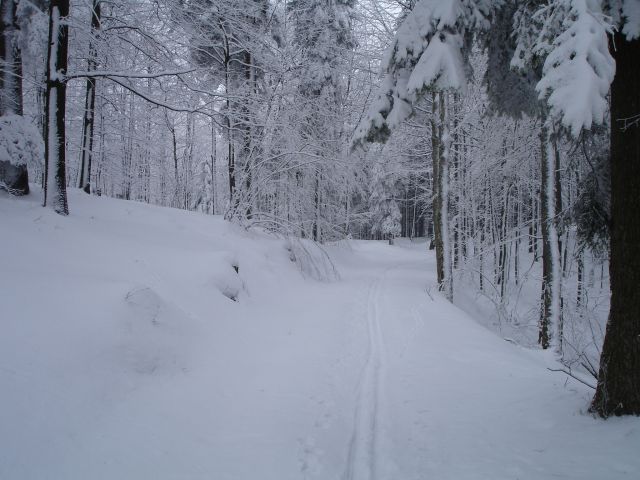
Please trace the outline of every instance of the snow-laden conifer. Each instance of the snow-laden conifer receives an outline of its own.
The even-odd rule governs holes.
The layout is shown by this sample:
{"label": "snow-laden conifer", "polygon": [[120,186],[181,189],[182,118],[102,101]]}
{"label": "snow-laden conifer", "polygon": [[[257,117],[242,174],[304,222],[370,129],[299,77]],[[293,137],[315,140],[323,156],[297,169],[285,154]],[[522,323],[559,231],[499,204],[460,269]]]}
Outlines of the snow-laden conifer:
{"label": "snow-laden conifer", "polygon": [[405,18],[399,29],[383,63],[384,78],[379,95],[355,133],[355,143],[366,141],[386,141],[392,129],[411,116],[414,102],[427,90],[464,89],[469,68],[466,58],[468,51],[464,46],[472,32],[488,29],[491,15],[503,0],[420,0]]}
{"label": "snow-laden conifer", "polygon": [[392,244],[394,238],[400,236],[401,230],[401,213],[397,202],[394,196],[394,192],[395,188],[394,183],[395,178],[387,170],[384,165],[379,163],[374,168],[374,174],[369,203],[372,220],[372,233],[388,240]]}
{"label": "snow-laden conifer", "polygon": [[[549,50],[544,63],[543,75],[536,88],[542,98],[546,98],[553,121],[561,124],[569,130],[573,136],[578,136],[582,129],[590,129],[593,124],[602,124],[608,107],[607,94],[615,73],[615,63],[608,50],[607,33],[610,29],[603,14],[598,0],[558,0],[546,20],[538,46],[539,52],[544,53],[544,46],[548,36],[553,38],[548,43]],[[553,30],[554,25],[560,28],[559,32]]]}

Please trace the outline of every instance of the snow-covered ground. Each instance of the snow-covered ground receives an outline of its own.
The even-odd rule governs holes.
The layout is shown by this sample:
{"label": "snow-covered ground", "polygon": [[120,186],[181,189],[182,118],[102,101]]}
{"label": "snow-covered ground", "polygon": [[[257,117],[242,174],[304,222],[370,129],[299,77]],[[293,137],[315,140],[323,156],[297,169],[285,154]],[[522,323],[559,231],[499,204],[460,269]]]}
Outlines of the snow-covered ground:
{"label": "snow-covered ground", "polygon": [[38,205],[40,193],[35,187],[33,196],[17,199],[0,194],[0,479],[274,479],[408,480],[413,479],[640,479],[640,418],[613,418],[602,422],[585,413],[591,393],[587,387],[546,369],[554,358],[505,342],[445,301],[433,287],[435,260],[422,243],[353,242],[327,247],[341,278],[322,282],[309,273],[310,258],[327,263],[322,254],[306,243],[310,256],[305,259],[304,245],[231,226],[219,218],[70,192],[71,217],[63,218]]}

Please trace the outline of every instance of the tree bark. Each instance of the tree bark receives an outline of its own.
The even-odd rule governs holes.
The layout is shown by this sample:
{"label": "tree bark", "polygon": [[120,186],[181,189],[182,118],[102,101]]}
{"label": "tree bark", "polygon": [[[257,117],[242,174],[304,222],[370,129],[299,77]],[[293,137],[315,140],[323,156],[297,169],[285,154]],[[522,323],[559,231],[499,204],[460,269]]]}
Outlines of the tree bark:
{"label": "tree bark", "polygon": [[448,125],[449,120],[447,106],[446,92],[440,92],[433,97],[432,130],[432,148],[434,179],[433,206],[434,228],[434,241],[436,257],[438,287],[449,301],[453,301],[453,295],[451,249],[448,226],[449,163],[451,140]]}
{"label": "tree bark", "polygon": [[441,132],[442,154],[440,157],[440,179],[441,213],[442,251],[444,276],[441,288],[446,298],[453,303],[453,272],[451,242],[449,227],[449,169],[451,158],[451,148],[452,138],[450,133],[449,116],[449,101],[447,92],[440,92],[440,101],[442,129]]}
{"label": "tree bark", "polygon": [[69,12],[69,0],[51,0],[49,12],[49,33],[47,62],[45,138],[45,188],[44,205],[49,206],[62,215],[69,215],[66,190],[65,126],[66,90],[65,78],[67,67],[68,39],[68,27],[66,23]]}
{"label": "tree bark", "polygon": [[211,136],[212,140],[211,145],[211,208],[211,214],[215,215],[217,202],[216,196],[217,160],[217,141],[216,136],[215,121],[211,118]]}
{"label": "tree bark", "polygon": [[[81,151],[80,174],[78,186],[83,189],[87,194],[91,192],[90,180],[91,172],[92,154],[94,135],[96,80],[92,77],[88,77],[86,81],[86,85],[85,108],[83,122],[82,147]],[[94,37],[100,27],[100,23],[101,9],[100,0],[93,0],[93,5],[91,17],[91,32]],[[89,47],[88,72],[92,72],[96,69],[97,61],[97,56],[96,47],[92,38]]]}
{"label": "tree bark", "polygon": [[562,343],[560,325],[560,256],[556,223],[556,209],[555,180],[556,160],[555,151],[553,147],[552,126],[546,121],[541,128],[541,178],[542,182],[540,204],[543,247],[543,270],[541,315],[539,327],[539,343],[544,350],[553,346],[561,353]]}
{"label": "tree bark", "polygon": [[441,215],[441,199],[440,188],[441,184],[440,169],[440,153],[441,147],[440,140],[441,136],[439,132],[440,128],[438,120],[439,105],[439,96],[433,92],[432,97],[431,132],[433,174],[432,201],[433,245],[436,255],[436,265],[437,281],[440,286],[444,278],[444,264],[442,254]]}
{"label": "tree bark", "polygon": [[[640,198],[637,191],[640,180],[640,74],[637,63],[640,58],[640,39],[629,41],[617,31],[612,39],[611,50],[617,64],[616,75],[611,88],[611,246],[610,265],[611,305],[601,358],[597,388],[592,404],[591,410],[604,417],[629,414],[640,415],[640,292],[638,288],[640,281]],[[635,116],[635,123],[628,121]]]}

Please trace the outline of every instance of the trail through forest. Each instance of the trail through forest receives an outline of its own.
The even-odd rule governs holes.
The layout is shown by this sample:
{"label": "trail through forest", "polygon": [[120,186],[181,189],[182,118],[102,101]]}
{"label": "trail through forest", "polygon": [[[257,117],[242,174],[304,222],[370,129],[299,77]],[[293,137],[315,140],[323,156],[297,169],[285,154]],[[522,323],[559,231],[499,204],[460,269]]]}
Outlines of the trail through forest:
{"label": "trail through forest", "polygon": [[353,480],[375,478],[376,468],[376,462],[379,456],[378,438],[379,432],[379,425],[378,421],[380,398],[384,390],[384,386],[381,382],[383,373],[382,338],[378,315],[378,303],[380,299],[384,278],[384,274],[373,280],[369,288],[367,303],[367,313],[366,317],[369,343],[366,363],[359,380],[359,388],[354,420],[354,426],[352,438],[349,448],[346,479]]}
{"label": "trail through forest", "polygon": [[341,277],[332,281],[319,281],[300,269],[305,252],[316,262],[323,258],[309,241],[300,249],[279,238],[233,226],[219,218],[71,192],[76,212],[66,219],[40,207],[36,195],[19,199],[0,197],[0,216],[7,227],[0,239],[0,251],[13,253],[4,257],[0,279],[3,302],[0,347],[0,479],[67,478],[131,478],[245,480],[332,479],[348,480],[489,479],[636,479],[640,474],[640,419],[597,420],[585,413],[592,392],[586,387],[546,368],[555,361],[548,353],[520,348],[496,336],[444,299],[435,288],[435,259],[424,243],[398,239],[392,247],[385,242],[351,241],[325,247]]}

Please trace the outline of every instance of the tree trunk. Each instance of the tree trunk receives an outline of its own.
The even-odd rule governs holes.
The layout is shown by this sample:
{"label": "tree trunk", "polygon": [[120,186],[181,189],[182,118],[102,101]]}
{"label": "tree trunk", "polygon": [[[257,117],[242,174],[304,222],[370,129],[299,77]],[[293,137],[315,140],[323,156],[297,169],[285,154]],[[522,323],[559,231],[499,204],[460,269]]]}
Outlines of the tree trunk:
{"label": "tree trunk", "polygon": [[180,179],[178,165],[177,140],[175,126],[172,122],[170,129],[172,137],[172,149],[173,163],[174,181],[175,185],[174,190],[173,207],[177,208],[181,208],[180,201],[181,197],[180,192],[181,192],[180,185]]}
{"label": "tree trunk", "polygon": [[444,278],[444,264],[442,254],[441,215],[441,206],[442,206],[440,189],[441,185],[440,160],[441,150],[441,145],[440,141],[441,137],[438,117],[439,107],[438,109],[439,97],[436,93],[432,93],[431,133],[433,173],[432,201],[433,245],[436,255],[436,265],[437,281],[440,286]]}
{"label": "tree trunk", "polygon": [[45,188],[44,205],[49,206],[62,215],[69,215],[66,190],[65,126],[66,88],[65,78],[67,66],[68,38],[68,28],[66,21],[69,14],[69,0],[51,0],[49,15],[49,28],[46,82],[47,91],[46,95],[45,148]]}
{"label": "tree trunk", "polygon": [[[231,103],[228,95],[226,102],[226,121],[228,149],[228,172],[229,194],[229,208],[226,217],[230,217],[234,216],[238,206],[238,200],[236,192],[235,156],[233,140],[233,132],[231,116]],[[225,92],[229,95],[230,87],[231,85],[228,56],[225,61]],[[228,53],[228,44],[226,50]]]}
{"label": "tree trunk", "polygon": [[[640,415],[640,292],[638,288],[640,277],[640,199],[637,188],[640,183],[640,127],[638,115],[640,111],[640,71],[637,64],[640,54],[640,38],[629,42],[618,31],[614,36],[611,50],[617,64],[616,75],[611,88],[611,215],[612,221],[610,266],[611,306],[601,358],[597,389],[591,407],[593,411],[604,417],[627,414]],[[636,123],[623,120],[635,117]]]}
{"label": "tree trunk", "polygon": [[[446,93],[440,92],[434,98],[433,104],[434,108],[432,115],[432,151],[434,166],[434,200],[433,204],[434,226],[434,239],[437,269],[437,279],[439,287],[449,301],[453,301],[451,250],[448,225],[449,162],[451,141],[448,125],[448,118]],[[437,126],[435,118],[440,118]],[[434,137],[433,133],[434,129],[437,133]]]}
{"label": "tree trunk", "polygon": [[314,220],[312,230],[312,237],[314,241],[322,243],[321,241],[320,226],[319,224],[320,220],[320,210],[321,206],[320,199],[320,178],[319,167],[317,167],[315,173],[314,196]]}
{"label": "tree trunk", "polygon": [[214,216],[216,213],[216,209],[217,201],[216,197],[217,159],[217,142],[216,135],[215,122],[212,117],[211,122],[211,134],[212,138],[211,151],[211,194],[212,198],[211,203],[211,212]]}
{"label": "tree trunk", "polygon": [[[95,104],[96,84],[95,77],[88,77],[86,81],[85,112],[84,110],[82,141],[80,168],[79,187],[83,189],[87,193],[91,193],[90,179],[91,171],[92,153],[94,137]],[[100,28],[100,0],[93,0],[93,5],[91,17],[91,32],[94,36]],[[88,72],[95,71],[97,63],[97,54],[93,39],[89,44]]]}
{"label": "tree trunk", "polygon": [[[249,220],[252,216],[252,204],[253,200],[252,189],[252,165],[251,161],[253,133],[252,123],[249,106],[251,103],[251,97],[248,102],[242,107],[242,117],[243,121],[242,130],[242,160],[245,192],[243,192],[243,199],[245,203],[245,210],[244,215]],[[245,57],[245,78],[247,87],[251,89],[250,97],[255,94],[256,84],[252,56],[247,50],[244,55]]]}
{"label": "tree trunk", "polygon": [[442,129],[441,140],[443,147],[440,159],[440,192],[442,205],[440,218],[441,222],[442,242],[442,254],[444,265],[444,276],[441,288],[446,298],[453,303],[453,271],[451,249],[451,240],[449,230],[449,168],[451,157],[451,147],[452,139],[449,128],[449,101],[447,93],[440,92],[440,101]]}
{"label": "tree trunk", "polygon": [[556,224],[556,215],[555,174],[556,165],[551,126],[546,121],[541,128],[541,197],[540,201],[541,209],[541,221],[543,245],[543,270],[541,315],[539,329],[539,343],[544,350],[554,345],[561,352],[562,342],[560,328],[560,264],[558,238]]}

